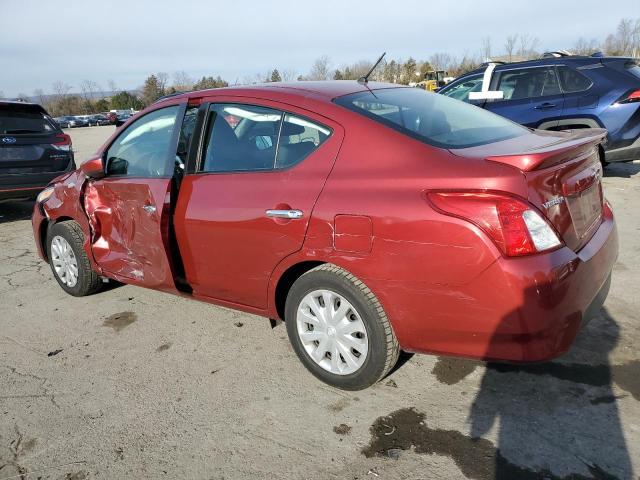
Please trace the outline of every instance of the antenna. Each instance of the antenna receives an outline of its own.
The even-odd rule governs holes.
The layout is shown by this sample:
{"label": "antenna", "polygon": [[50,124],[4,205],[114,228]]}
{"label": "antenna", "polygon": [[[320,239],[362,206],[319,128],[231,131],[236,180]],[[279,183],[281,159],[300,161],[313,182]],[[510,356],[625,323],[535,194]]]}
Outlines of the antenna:
{"label": "antenna", "polygon": [[386,52],[383,52],[383,53],[374,64],[367,74],[361,77],[357,80],[359,84],[364,84],[368,83],[368,79],[369,77],[380,63],[386,54]]}

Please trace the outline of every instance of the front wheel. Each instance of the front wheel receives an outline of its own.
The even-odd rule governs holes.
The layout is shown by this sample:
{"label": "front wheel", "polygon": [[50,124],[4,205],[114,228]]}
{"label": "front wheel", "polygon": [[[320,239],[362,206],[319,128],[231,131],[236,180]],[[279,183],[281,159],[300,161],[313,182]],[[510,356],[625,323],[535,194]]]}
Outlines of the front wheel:
{"label": "front wheel", "polygon": [[85,296],[97,292],[102,284],[98,275],[93,271],[83,246],[84,235],[80,226],[74,221],[64,221],[53,225],[47,232],[47,254],[53,274],[60,286],[69,294],[75,296]]}
{"label": "front wheel", "polygon": [[315,268],[300,277],[290,289],[285,306],[285,317],[288,335],[294,349],[300,360],[311,373],[324,382],[335,387],[347,390],[359,390],[369,387],[385,376],[397,362],[400,349],[391,325],[379,301],[364,283],[343,269],[334,265],[326,264]]}

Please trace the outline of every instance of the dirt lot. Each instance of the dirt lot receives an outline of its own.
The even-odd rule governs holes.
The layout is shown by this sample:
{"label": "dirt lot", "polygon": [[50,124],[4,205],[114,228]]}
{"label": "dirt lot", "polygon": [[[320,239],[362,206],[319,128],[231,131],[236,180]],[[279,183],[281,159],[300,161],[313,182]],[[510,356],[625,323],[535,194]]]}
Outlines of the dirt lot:
{"label": "dirt lot", "polygon": [[[380,384],[363,392],[347,393],[323,385],[306,372],[290,348],[283,325],[272,330],[265,319],[130,286],[116,287],[87,298],[68,297],[57,285],[48,266],[36,258],[29,220],[31,202],[0,203],[0,479],[168,478],[353,479],[387,478],[452,479],[639,479],[640,472],[640,326],[638,321],[640,273],[640,163],[611,166],[604,180],[606,192],[616,211],[622,248],[605,309],[581,333],[571,353],[553,363],[520,368],[425,356],[405,357],[405,363]],[[112,132],[112,126],[71,130],[79,161],[91,152]]]}

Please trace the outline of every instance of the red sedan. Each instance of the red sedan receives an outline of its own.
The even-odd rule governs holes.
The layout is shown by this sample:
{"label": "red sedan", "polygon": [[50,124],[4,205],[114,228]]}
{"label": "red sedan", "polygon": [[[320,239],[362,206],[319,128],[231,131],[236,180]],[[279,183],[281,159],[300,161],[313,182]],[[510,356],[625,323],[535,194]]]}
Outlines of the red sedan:
{"label": "red sedan", "polygon": [[286,322],[289,338],[302,363],[320,380],[343,389],[363,389],[385,376],[394,365],[401,350],[520,362],[547,361],[568,350],[581,326],[599,310],[607,294],[619,246],[612,210],[602,193],[600,160],[606,131],[597,129],[562,132],[532,131],[474,106],[414,88],[347,82],[306,82],[198,91],[164,99],[127,121],[81,169],[59,178],[40,195],[33,214],[34,234],[41,256],[50,263],[56,280],[64,290],[77,297],[97,292],[104,278],[169,292]]}

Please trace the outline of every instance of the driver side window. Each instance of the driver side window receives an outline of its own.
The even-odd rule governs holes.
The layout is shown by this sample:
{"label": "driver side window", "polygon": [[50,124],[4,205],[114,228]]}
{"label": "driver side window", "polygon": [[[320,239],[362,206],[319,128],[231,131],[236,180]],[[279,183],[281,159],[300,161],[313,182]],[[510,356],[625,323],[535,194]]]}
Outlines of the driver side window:
{"label": "driver side window", "polygon": [[113,176],[154,177],[172,176],[174,167],[174,163],[169,153],[170,146],[179,106],[176,105],[156,110],[140,118],[126,128],[109,148],[106,155],[106,175]]}

